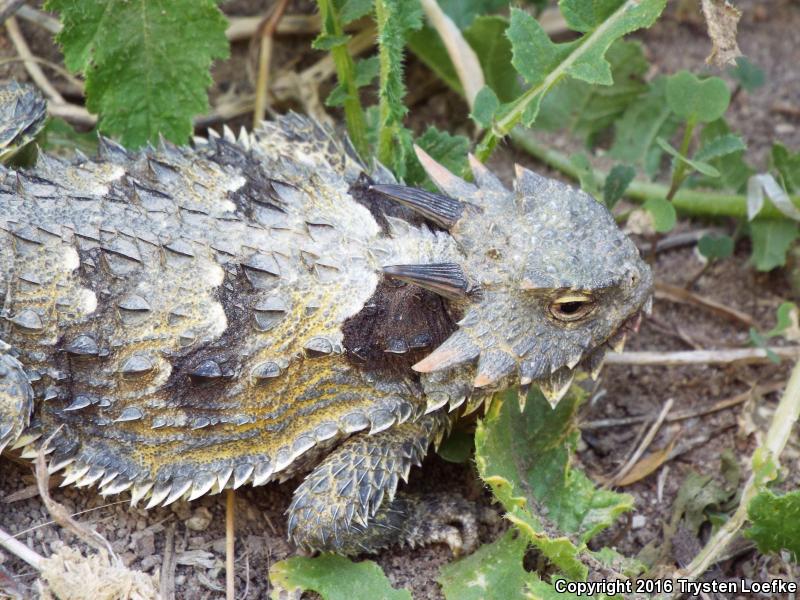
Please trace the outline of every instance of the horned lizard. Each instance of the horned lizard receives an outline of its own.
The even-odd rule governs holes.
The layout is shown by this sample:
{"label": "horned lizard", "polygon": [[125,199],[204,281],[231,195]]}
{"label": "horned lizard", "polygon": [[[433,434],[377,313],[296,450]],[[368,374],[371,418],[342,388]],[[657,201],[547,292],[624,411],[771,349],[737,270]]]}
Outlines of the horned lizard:
{"label": "horned lizard", "polygon": [[[553,404],[564,394],[579,366],[595,372],[608,349],[623,341],[628,326],[650,302],[653,276],[634,245],[618,228],[608,210],[589,195],[518,166],[512,190],[471,156],[472,182],[462,180],[417,148],[418,157],[439,193],[403,186],[379,165],[367,170],[344,140],[308,119],[292,113],[236,137],[228,130],[181,148],[165,142],[135,153],[101,137],[98,157],[69,160],[42,155],[32,170],[0,169],[0,289],[3,293],[0,345],[0,451],[8,445],[31,457],[44,446],[51,472],[63,471],[64,485],[96,486],[102,494],[130,493],[132,501],[150,507],[307,473],[288,509],[288,534],[300,548],[369,553],[397,541],[446,540],[458,550],[458,536],[434,526],[429,514],[438,502],[395,493],[401,480],[448,431],[454,418],[475,411],[498,389],[538,385]],[[0,93],[0,143],[8,150],[42,124],[45,106],[31,88],[7,83]]]}

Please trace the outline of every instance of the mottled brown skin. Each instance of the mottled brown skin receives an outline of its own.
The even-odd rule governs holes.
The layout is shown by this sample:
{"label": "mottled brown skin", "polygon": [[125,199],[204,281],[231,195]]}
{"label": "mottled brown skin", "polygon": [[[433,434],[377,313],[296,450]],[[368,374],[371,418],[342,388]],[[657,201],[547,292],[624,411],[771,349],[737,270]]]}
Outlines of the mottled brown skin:
{"label": "mottled brown skin", "polygon": [[[3,293],[0,357],[0,451],[9,443],[31,456],[46,443],[51,471],[64,470],[65,484],[97,485],[104,495],[130,490],[133,501],[152,506],[309,472],[289,510],[289,534],[300,547],[369,553],[396,541],[445,540],[456,550],[474,541],[474,523],[462,519],[463,539],[428,515],[432,507],[444,514],[442,501],[394,497],[399,482],[445,434],[459,413],[474,411],[495,389],[535,383],[556,403],[579,365],[596,368],[608,346],[624,338],[623,326],[649,301],[653,276],[605,209],[585,194],[521,169],[512,192],[475,162],[475,185],[462,181],[421,153],[419,158],[443,195],[397,186],[381,168],[370,173],[326,129],[290,114],[251,133],[197,141],[194,148],[162,147],[132,154],[108,140],[101,140],[99,158],[66,162],[43,156],[32,171],[0,170],[0,289]],[[387,199],[397,200],[400,210],[386,210]]]}

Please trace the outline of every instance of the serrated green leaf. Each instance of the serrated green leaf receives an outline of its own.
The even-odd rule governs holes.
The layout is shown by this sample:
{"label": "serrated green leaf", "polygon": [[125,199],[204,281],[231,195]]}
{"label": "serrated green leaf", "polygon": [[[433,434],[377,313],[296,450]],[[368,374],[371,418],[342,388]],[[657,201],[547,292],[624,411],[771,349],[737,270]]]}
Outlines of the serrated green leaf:
{"label": "serrated green leaf", "polygon": [[759,67],[743,56],[736,57],[736,66],[729,68],[728,72],[730,76],[737,80],[743,89],[750,92],[764,85],[766,78],[764,71]]}
{"label": "serrated green leaf", "polygon": [[704,234],[698,242],[698,251],[705,257],[709,259],[716,259],[720,260],[732,256],[734,248],[734,241],[730,236],[718,234]]}
{"label": "serrated green leaf", "polygon": [[70,70],[83,73],[86,78],[87,109],[99,115],[99,130],[117,137],[127,146],[136,147],[157,139],[159,133],[177,143],[186,143],[192,131],[192,117],[208,109],[207,89],[211,82],[209,68],[214,58],[227,58],[229,50],[225,32],[227,22],[213,0],[140,0],[136,2],[64,0],[47,0],[46,9],[59,12],[63,28],[56,38],[64,51],[65,62]]}
{"label": "serrated green leaf", "polygon": [[786,264],[786,255],[791,245],[799,236],[797,223],[790,220],[764,219],[752,221],[749,226],[753,246],[751,259],[759,271],[768,271]]}
{"label": "serrated green leaf", "polygon": [[525,597],[524,591],[534,582],[538,580],[538,576],[525,570],[523,560],[528,544],[527,539],[513,530],[509,530],[495,542],[483,546],[470,556],[442,567],[438,581],[447,600],[501,600],[521,598]]}
{"label": "serrated green leaf", "polygon": [[783,145],[779,143],[775,143],[772,147],[771,154],[771,161],[773,166],[778,172],[788,193],[793,193],[800,192],[800,152],[792,153]]}
{"label": "serrated green leaf", "polygon": [[[452,135],[431,126],[414,142],[438,162],[448,168],[451,172],[458,173],[462,172],[467,166],[467,155],[469,151],[469,141],[466,137],[459,135]],[[427,175],[413,152],[407,152],[409,160],[406,166],[406,182],[411,185],[419,185],[427,180]]]}
{"label": "serrated green leaf", "polygon": [[631,103],[648,90],[643,78],[649,66],[639,43],[619,40],[608,49],[607,58],[611,66],[614,83],[610,86],[592,85],[585,82],[569,78],[563,80],[543,99],[539,115],[535,127],[550,130],[567,129],[584,138],[591,144],[596,136],[617,121]]}
{"label": "serrated green leaf", "polygon": [[716,120],[723,116],[730,102],[730,92],[724,80],[717,77],[712,77],[702,80],[693,74],[684,70],[677,73],[667,78],[666,91],[667,102],[672,110],[679,116],[689,121],[708,123]]}
{"label": "serrated green leaf", "polygon": [[613,522],[618,515],[632,507],[632,498],[627,495],[599,489],[581,472],[568,466],[577,441],[578,433],[574,426],[574,417],[578,406],[585,398],[585,393],[575,386],[554,410],[537,389],[529,395],[524,413],[520,414],[515,390],[496,396],[489,414],[478,426],[475,437],[477,466],[481,476],[492,488],[494,494],[508,512],[507,516],[550,561],[570,577],[579,579],[586,577],[587,569],[580,557],[590,539]]}
{"label": "serrated green leaf", "polygon": [[675,208],[672,203],[663,198],[656,197],[648,199],[644,204],[643,207],[652,217],[655,231],[659,233],[665,233],[670,231],[674,228],[677,221],[677,214]]}
{"label": "serrated green leaf", "polygon": [[485,128],[490,126],[500,105],[498,98],[494,91],[489,86],[484,86],[478,93],[475,98],[472,110],[470,116],[481,127]]}
{"label": "serrated green leaf", "polygon": [[636,174],[636,170],[630,165],[615,165],[611,170],[605,180],[603,188],[603,201],[610,211],[614,206],[624,195],[628,187],[633,180]]}
{"label": "serrated green leaf", "polygon": [[445,46],[436,30],[428,25],[424,25],[420,30],[408,32],[407,37],[407,44],[409,49],[446,84],[459,95],[463,95],[463,88]]}
{"label": "serrated green leaf", "polygon": [[511,43],[512,51],[512,63],[518,73],[524,77],[527,82],[533,86],[542,83],[547,74],[568,56],[575,43],[557,44],[552,42],[547,34],[533,16],[526,12],[517,8],[511,8],[510,23],[506,34]]}
{"label": "serrated green leaf", "polygon": [[[617,0],[610,2],[602,1],[602,7],[615,6],[614,10],[608,13],[605,20],[576,40],[559,44],[553,43],[535,19],[523,11],[515,8],[511,10],[511,21],[507,34],[512,46],[512,64],[531,86],[505,112],[492,129],[487,132],[477,149],[478,159],[486,160],[496,146],[500,137],[507,134],[519,123],[529,126],[535,122],[543,98],[558,81],[565,77],[571,77],[593,84],[610,85],[613,81],[610,64],[606,59],[607,50],[618,39],[635,30],[652,25],[664,9],[665,0]],[[562,11],[579,14],[584,0],[562,0],[559,5]]]}
{"label": "serrated green leaf", "polygon": [[711,165],[702,161],[691,159],[682,155],[678,150],[673,147],[663,138],[657,138],[656,143],[666,152],[678,160],[689,166],[696,171],[710,177],[719,177],[720,173]]}
{"label": "serrated green leaf", "polygon": [[515,71],[511,63],[512,53],[510,40],[505,36],[509,24],[506,19],[496,16],[481,16],[474,19],[471,25],[463,32],[465,38],[477,55],[483,71],[486,84],[491,87],[502,102],[509,102],[519,95],[520,88]]}
{"label": "serrated green leaf", "polygon": [[769,490],[765,490],[756,495],[748,506],[748,516],[752,526],[744,532],[745,536],[755,541],[761,553],[776,553],[782,550],[788,551],[796,563],[800,558],[800,491],[795,491],[779,496]]}
{"label": "serrated green leaf", "polygon": [[460,464],[466,462],[471,457],[474,447],[474,435],[468,433],[462,429],[455,429],[440,446],[437,452],[443,459],[449,462]]}
{"label": "serrated green leaf", "polygon": [[459,29],[463,30],[473,24],[474,20],[481,15],[488,15],[508,6],[508,0],[438,0],[439,6],[453,21]]}
{"label": "serrated green leaf", "polygon": [[740,136],[728,133],[712,139],[704,143],[693,157],[694,160],[707,161],[729,155],[729,154],[746,150],[746,145]]}
{"label": "serrated green leaf", "polygon": [[411,600],[411,594],[406,590],[394,589],[378,565],[368,560],[355,563],[344,557],[333,554],[323,554],[315,558],[295,557],[276,562],[270,569],[270,579],[274,587],[271,597],[276,600],[280,597],[281,591],[311,590],[316,592],[325,600]]}
{"label": "serrated green leaf", "polygon": [[373,0],[347,0],[340,6],[339,14],[342,24],[345,25],[370,13],[373,7]]}
{"label": "serrated green leaf", "polygon": [[627,107],[621,118],[616,121],[614,141],[609,152],[610,156],[621,161],[641,166],[645,173],[652,178],[659,171],[663,151],[656,141],[660,136],[668,140],[678,128],[679,121],[666,103],[665,92],[666,78],[660,77],[653,81],[649,91]]}

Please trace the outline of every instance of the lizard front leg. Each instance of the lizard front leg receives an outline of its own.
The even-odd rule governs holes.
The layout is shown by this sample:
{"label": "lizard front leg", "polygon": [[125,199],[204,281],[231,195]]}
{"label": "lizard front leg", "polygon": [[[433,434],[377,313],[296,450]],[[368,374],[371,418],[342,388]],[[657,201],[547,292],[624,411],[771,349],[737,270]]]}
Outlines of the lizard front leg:
{"label": "lizard front leg", "polygon": [[10,347],[0,340],[0,454],[7,445],[16,440],[28,425],[33,408],[34,395],[33,390],[24,369],[17,359],[9,353]]}
{"label": "lizard front leg", "polygon": [[373,553],[388,546],[404,542],[412,546],[438,542],[447,543],[456,554],[471,551],[477,543],[477,528],[472,505],[460,497],[431,495],[421,496],[395,492],[400,479],[406,480],[410,467],[421,463],[430,444],[450,424],[448,415],[440,411],[413,422],[407,422],[373,435],[362,434],[353,437],[332,453],[312,471],[297,489],[288,511],[288,534],[298,546],[306,549],[332,551],[343,554]]}

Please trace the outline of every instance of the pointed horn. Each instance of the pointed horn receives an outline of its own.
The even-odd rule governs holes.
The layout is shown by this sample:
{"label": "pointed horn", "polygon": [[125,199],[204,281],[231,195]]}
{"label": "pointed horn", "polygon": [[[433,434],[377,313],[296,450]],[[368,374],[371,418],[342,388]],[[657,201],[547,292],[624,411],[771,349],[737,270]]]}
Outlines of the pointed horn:
{"label": "pointed horn", "polygon": [[514,182],[514,187],[516,192],[525,196],[532,196],[538,194],[542,189],[547,187],[549,183],[548,179],[537,174],[530,170],[525,168],[518,164],[514,164],[516,178]]}
{"label": "pointed horn", "polygon": [[469,283],[461,267],[454,263],[436,263],[432,264],[406,265],[393,265],[383,267],[383,273],[390,277],[411,283],[450,299],[460,299],[466,297],[469,289]]}
{"label": "pointed horn", "polygon": [[447,168],[437,162],[416,144],[414,148],[418,159],[427,174],[439,189],[444,193],[450,196],[457,197],[472,197],[477,191],[476,187],[450,172]]}
{"label": "pointed horn", "polygon": [[473,383],[473,387],[478,388],[490,386],[496,384],[505,377],[511,374],[517,370],[517,361],[513,356],[505,352],[497,350],[491,350],[482,353],[479,360],[476,378]]}
{"label": "pointed horn", "polygon": [[411,187],[393,184],[376,184],[370,186],[369,189],[401,203],[420,214],[425,218],[444,228],[449,229],[460,219],[464,210],[464,204],[450,197]]}
{"label": "pointed horn", "polygon": [[480,350],[469,338],[463,331],[457,331],[452,335],[432,353],[424,359],[412,366],[415,371],[425,373],[433,372],[455,366],[471,360],[475,358],[480,354]]}
{"label": "pointed horn", "polygon": [[491,191],[502,192],[508,192],[497,176],[493,173],[471,153],[468,156],[470,166],[475,182],[480,188]]}

